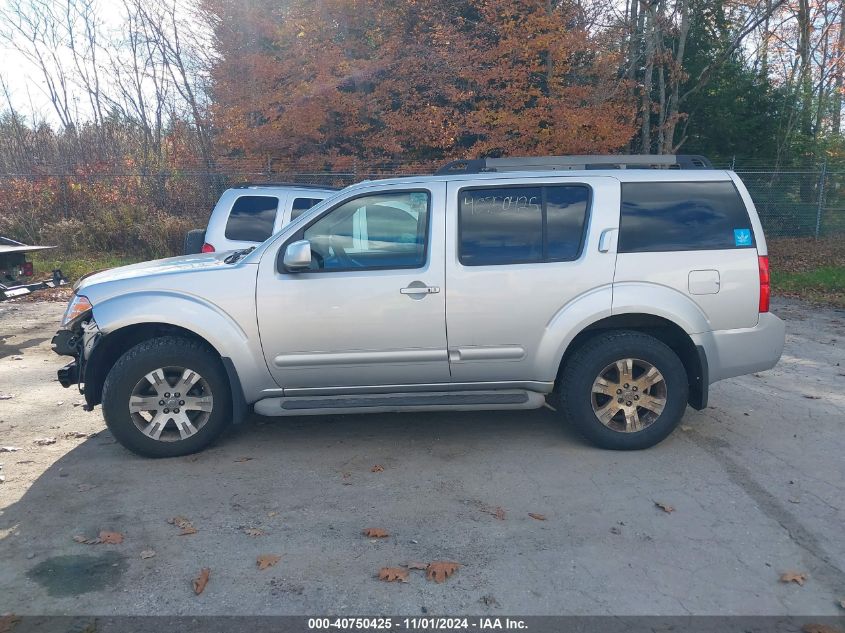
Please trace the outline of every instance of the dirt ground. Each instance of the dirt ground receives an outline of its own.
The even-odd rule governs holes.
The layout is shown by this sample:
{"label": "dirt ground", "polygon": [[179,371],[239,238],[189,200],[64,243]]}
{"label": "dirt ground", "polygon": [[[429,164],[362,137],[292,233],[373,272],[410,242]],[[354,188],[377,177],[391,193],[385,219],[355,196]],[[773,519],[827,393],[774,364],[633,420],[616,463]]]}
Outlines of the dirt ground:
{"label": "dirt ground", "polygon": [[[455,413],[250,419],[198,456],[159,461],[139,458],[120,448],[105,429],[100,410],[83,412],[79,394],[56,383],[55,370],[65,362],[48,347],[64,305],[46,302],[0,304],[0,399],[0,433],[0,462],[0,613],[113,615],[118,614],[752,614],[842,615],[845,587],[845,312],[780,300],[773,308],[787,323],[787,347],[781,363],[772,371],[718,383],[711,391],[710,407],[700,413],[689,409],[680,428],[662,445],[644,452],[620,453],[594,449],[558,421],[553,411]],[[410,570],[407,583],[385,583],[375,577],[381,567],[433,560],[458,561],[462,566],[443,584],[427,581],[422,571]],[[95,537],[102,530],[123,533],[121,544],[75,543],[73,536]],[[191,583],[202,567],[212,570],[205,592],[195,596]],[[264,553],[280,556],[279,563],[260,571],[255,561]],[[188,518],[197,533],[182,536],[172,517]],[[803,585],[778,581],[788,571],[807,574]],[[377,539],[361,535],[369,527],[385,529],[391,536]]]}

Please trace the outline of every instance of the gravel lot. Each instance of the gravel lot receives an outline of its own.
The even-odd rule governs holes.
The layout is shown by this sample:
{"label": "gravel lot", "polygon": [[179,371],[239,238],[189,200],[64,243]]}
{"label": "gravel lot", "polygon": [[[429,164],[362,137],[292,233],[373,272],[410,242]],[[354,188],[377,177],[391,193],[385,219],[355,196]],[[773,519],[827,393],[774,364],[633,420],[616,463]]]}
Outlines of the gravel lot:
{"label": "gravel lot", "polygon": [[[79,393],[59,387],[54,371],[65,362],[50,351],[49,342],[64,307],[63,303],[0,303],[0,394],[14,397],[0,400],[0,446],[20,448],[0,456],[0,613],[35,614],[513,614],[771,614],[842,615],[845,581],[845,312],[780,301],[773,309],[788,322],[787,349],[775,370],[719,383],[711,390],[711,406],[703,412],[688,411],[681,428],[656,449],[633,453],[606,452],[588,446],[549,411],[456,413],[252,419],[228,433],[216,446],[194,457],[154,461],[135,457],[114,443],[99,412],[83,412]],[[463,566],[443,584],[426,581],[422,571],[411,571],[407,583],[384,583],[375,578],[380,567],[432,560],[459,561]],[[73,536],[94,537],[102,530],[122,532],[122,544],[80,544]],[[190,582],[204,566],[212,571],[205,592],[195,596]],[[197,533],[182,536],[168,518],[189,518]],[[255,560],[264,553],[281,556],[277,565],[259,571]],[[788,570],[807,574],[805,585],[778,582]],[[391,536],[376,540],[361,535],[367,527],[384,528]],[[673,506],[667,514],[655,502]]]}

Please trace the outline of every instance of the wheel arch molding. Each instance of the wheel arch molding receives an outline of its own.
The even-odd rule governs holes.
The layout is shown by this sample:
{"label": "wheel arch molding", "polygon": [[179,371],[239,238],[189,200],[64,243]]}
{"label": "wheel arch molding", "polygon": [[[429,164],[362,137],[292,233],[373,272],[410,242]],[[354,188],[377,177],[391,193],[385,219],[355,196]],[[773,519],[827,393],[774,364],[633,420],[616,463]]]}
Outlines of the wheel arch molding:
{"label": "wheel arch molding", "polygon": [[244,384],[265,386],[267,369],[263,361],[257,363],[254,358],[262,358],[259,345],[252,351],[253,339],[227,314],[219,309],[192,298],[182,298],[169,293],[151,294],[145,293],[141,295],[124,295],[95,305],[94,316],[100,331],[100,336],[85,362],[83,377],[86,402],[90,408],[102,401],[102,388],[109,371],[119,357],[129,349],[142,341],[161,336],[173,335],[200,341],[220,358],[230,382],[233,404],[233,417],[236,421],[245,417],[248,397],[243,388]]}
{"label": "wheel arch molding", "polygon": [[572,338],[560,357],[556,385],[565,364],[575,351],[596,336],[619,330],[635,331],[650,335],[667,345],[681,360],[687,375],[689,390],[688,404],[699,411],[707,406],[709,387],[709,369],[707,356],[703,347],[696,345],[688,332],[677,323],[663,316],[646,312],[626,312],[598,318],[583,328]]}

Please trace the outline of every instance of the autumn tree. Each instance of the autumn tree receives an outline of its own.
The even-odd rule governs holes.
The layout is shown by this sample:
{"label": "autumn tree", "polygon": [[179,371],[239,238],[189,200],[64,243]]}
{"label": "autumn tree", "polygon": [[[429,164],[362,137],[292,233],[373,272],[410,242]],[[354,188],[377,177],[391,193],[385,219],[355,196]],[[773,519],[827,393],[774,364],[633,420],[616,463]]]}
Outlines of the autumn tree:
{"label": "autumn tree", "polygon": [[287,161],[313,168],[347,169],[356,165],[387,168],[397,162],[427,164],[458,157],[536,154],[599,153],[623,148],[632,134],[633,110],[627,102],[627,84],[617,75],[618,59],[603,52],[585,27],[580,25],[575,7],[562,2],[527,0],[423,0],[400,2],[377,0],[293,0],[287,4],[264,0],[246,5],[235,0],[203,0],[203,8],[213,21],[218,59],[212,71],[214,120],[222,147],[232,156],[268,159],[278,168],[288,167]]}

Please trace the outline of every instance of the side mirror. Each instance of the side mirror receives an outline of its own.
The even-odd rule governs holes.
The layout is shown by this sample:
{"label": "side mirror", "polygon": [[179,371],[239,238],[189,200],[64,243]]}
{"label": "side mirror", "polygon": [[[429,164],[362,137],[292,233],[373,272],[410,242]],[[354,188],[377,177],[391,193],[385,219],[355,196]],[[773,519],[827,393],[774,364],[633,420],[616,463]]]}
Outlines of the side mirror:
{"label": "side mirror", "polygon": [[309,240],[300,240],[287,245],[283,259],[283,264],[288,271],[294,272],[309,269],[312,260],[311,253],[311,246]]}

